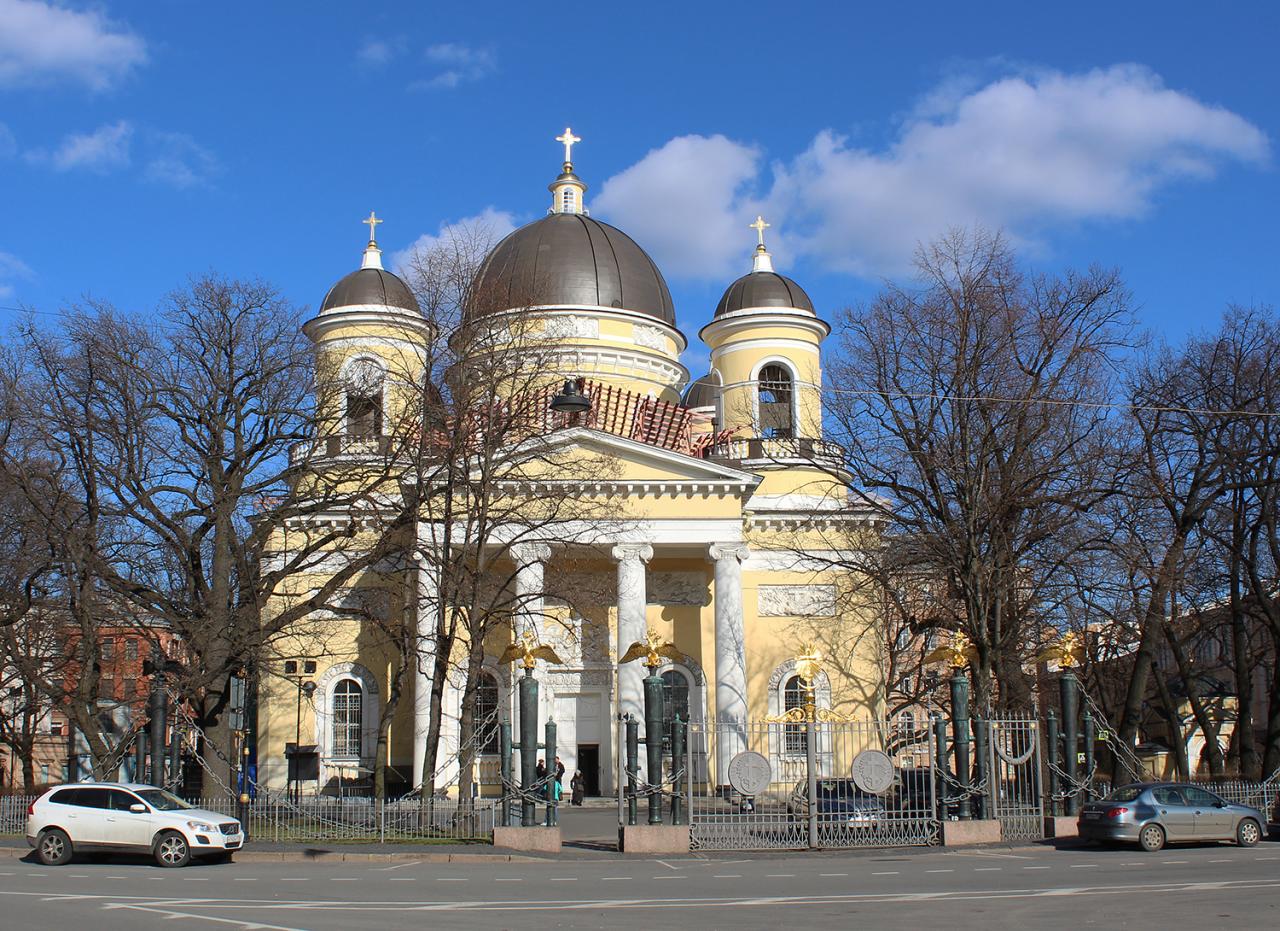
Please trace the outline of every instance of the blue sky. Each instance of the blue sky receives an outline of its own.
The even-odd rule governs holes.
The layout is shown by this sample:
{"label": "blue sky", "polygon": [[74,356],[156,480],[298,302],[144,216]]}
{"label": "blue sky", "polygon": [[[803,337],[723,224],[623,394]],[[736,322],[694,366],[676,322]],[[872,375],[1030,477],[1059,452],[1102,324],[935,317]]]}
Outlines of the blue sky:
{"label": "blue sky", "polygon": [[1280,5],[1272,3],[792,3],[506,4],[0,0],[0,305],[53,311],[87,295],[145,311],[185,278],[208,270],[269,279],[297,304],[315,306],[331,282],[358,265],[370,208],[386,219],[378,238],[390,254],[469,218],[485,217],[497,232],[543,215],[562,151],[552,139],[569,123],[584,140],[574,154],[593,214],[628,231],[657,260],[672,285],[680,327],[693,339],[729,280],[748,270],[755,213],[764,212],[778,266],[804,284],[825,316],[906,272],[913,245],[955,224],[1003,226],[1035,266],[1119,265],[1149,325],[1174,337],[1214,323],[1226,302],[1277,303],[1280,105]]}

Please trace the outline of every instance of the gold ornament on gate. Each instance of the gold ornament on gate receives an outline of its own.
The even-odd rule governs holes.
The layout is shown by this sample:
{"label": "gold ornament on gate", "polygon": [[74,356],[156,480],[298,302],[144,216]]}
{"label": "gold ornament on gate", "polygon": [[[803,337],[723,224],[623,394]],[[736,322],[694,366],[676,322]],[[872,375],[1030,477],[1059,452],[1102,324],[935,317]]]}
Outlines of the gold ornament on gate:
{"label": "gold ornament on gate", "polygon": [[1061,635],[1058,640],[1038,656],[1039,661],[1055,661],[1061,669],[1071,669],[1080,665],[1083,660],[1084,652],[1083,645],[1077,632],[1069,631]]}
{"label": "gold ornament on gate", "polygon": [[822,670],[821,664],[822,654],[815,644],[811,642],[803,645],[801,653],[794,659],[794,666],[804,691],[804,700],[801,706],[788,709],[780,714],[765,716],[765,722],[795,724],[822,722],[847,722],[848,718],[828,708],[818,708],[816,702],[816,685],[817,679]]}
{"label": "gold ornament on gate", "polygon": [[664,641],[662,635],[651,629],[647,632],[646,640],[633,642],[620,659],[619,664],[630,662],[643,658],[643,663],[650,671],[651,675],[656,673],[656,669],[662,664],[664,658],[680,661],[685,658],[683,653],[672,643]]}
{"label": "gold ornament on gate", "polygon": [[950,641],[939,646],[925,656],[923,662],[929,664],[945,661],[952,670],[961,670],[976,656],[976,652],[969,638],[961,631],[957,630],[951,633]]}
{"label": "gold ornament on gate", "polygon": [[536,636],[532,630],[526,629],[521,636],[520,640],[514,641],[508,646],[501,656],[499,662],[505,664],[520,660],[524,668],[531,670],[535,668],[536,660],[541,659],[551,664],[560,665],[564,663],[552,646],[539,644]]}

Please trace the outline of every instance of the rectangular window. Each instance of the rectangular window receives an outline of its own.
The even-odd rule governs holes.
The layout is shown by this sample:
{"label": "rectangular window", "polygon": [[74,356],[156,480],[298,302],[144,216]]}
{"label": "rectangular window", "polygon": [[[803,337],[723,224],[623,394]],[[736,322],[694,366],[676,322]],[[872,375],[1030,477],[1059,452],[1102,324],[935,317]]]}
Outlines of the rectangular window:
{"label": "rectangular window", "polygon": [[66,732],[65,727],[66,727],[65,722],[59,721],[51,721],[49,733],[53,736],[65,736]]}
{"label": "rectangular window", "polygon": [[132,638],[126,640],[125,645],[125,658],[129,660],[136,660],[138,657],[138,643],[136,639]]}
{"label": "rectangular window", "polygon": [[41,783],[47,783],[50,781],[50,768],[49,764],[41,764],[40,770],[41,772]]}
{"label": "rectangular window", "polygon": [[101,659],[110,660],[114,658],[114,638],[110,637],[106,637],[102,639],[100,646],[101,650]]}
{"label": "rectangular window", "polygon": [[101,678],[99,686],[99,698],[106,700],[113,700],[117,698],[115,680],[111,677],[107,676]]}
{"label": "rectangular window", "polygon": [[137,695],[136,683],[136,679],[132,678],[125,678],[123,681],[123,689],[122,698],[126,700],[133,699]]}

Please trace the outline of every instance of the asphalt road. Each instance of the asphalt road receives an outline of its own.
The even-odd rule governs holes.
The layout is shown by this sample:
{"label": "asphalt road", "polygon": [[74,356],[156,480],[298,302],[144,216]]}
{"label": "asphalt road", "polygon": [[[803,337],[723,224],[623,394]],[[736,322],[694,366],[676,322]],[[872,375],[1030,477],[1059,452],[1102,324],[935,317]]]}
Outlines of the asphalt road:
{"label": "asphalt road", "polygon": [[554,928],[770,928],[1033,928],[1131,927],[1256,928],[1280,926],[1280,843],[1266,843],[1252,850],[1227,846],[1175,847],[1150,856],[1133,849],[1100,850],[1039,847],[960,852],[935,850],[650,859],[623,858],[453,864],[400,863],[239,863],[164,870],[140,860],[78,861],[57,869],[21,860],[0,861],[0,927],[102,930],[217,926],[262,929]]}

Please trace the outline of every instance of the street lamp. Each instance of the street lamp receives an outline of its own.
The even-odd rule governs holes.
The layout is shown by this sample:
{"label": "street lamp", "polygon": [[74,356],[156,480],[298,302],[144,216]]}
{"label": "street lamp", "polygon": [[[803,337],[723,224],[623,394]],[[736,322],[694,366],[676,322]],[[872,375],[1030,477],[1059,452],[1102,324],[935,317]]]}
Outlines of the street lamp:
{"label": "street lamp", "polygon": [[577,379],[566,379],[562,390],[551,399],[549,407],[554,411],[569,415],[583,414],[591,409],[591,398],[580,390]]}
{"label": "street lamp", "polygon": [[316,683],[303,677],[316,673],[316,664],[315,660],[289,660],[284,663],[285,676],[296,678],[297,694],[295,724],[295,740],[289,768],[289,779],[293,793],[295,804],[300,803],[300,780],[295,777],[299,766],[299,757],[301,730],[301,707],[303,693],[310,700],[317,688]]}

